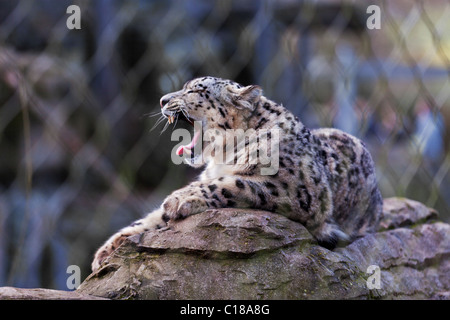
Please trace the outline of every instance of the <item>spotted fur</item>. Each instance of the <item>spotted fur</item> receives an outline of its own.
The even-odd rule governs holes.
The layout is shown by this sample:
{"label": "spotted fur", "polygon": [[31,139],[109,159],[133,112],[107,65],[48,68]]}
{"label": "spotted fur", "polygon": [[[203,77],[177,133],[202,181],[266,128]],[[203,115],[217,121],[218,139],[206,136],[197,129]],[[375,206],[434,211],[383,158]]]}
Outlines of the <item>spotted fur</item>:
{"label": "spotted fur", "polygon": [[260,175],[261,163],[250,164],[243,146],[235,147],[236,155],[225,164],[218,163],[213,155],[205,158],[203,164],[196,163],[194,154],[186,161],[190,166],[206,166],[198,180],[174,192],[166,198],[160,208],[115,234],[97,251],[92,267],[97,270],[103,261],[127,236],[165,225],[168,220],[181,219],[208,209],[229,207],[262,209],[281,214],[304,225],[324,247],[332,248],[340,241],[350,241],[369,232],[375,231],[381,214],[382,200],[377,184],[373,162],[369,152],[360,140],[337,129],[308,129],[287,109],[263,96],[261,88],[255,85],[243,86],[235,82],[206,76],[186,82],[182,90],[161,97],[162,114],[168,118],[179,117],[190,122],[201,121],[203,131],[232,129],[255,130],[257,136],[243,142],[250,152],[261,152],[258,142],[264,129],[280,129],[279,152],[279,169],[274,175]]}

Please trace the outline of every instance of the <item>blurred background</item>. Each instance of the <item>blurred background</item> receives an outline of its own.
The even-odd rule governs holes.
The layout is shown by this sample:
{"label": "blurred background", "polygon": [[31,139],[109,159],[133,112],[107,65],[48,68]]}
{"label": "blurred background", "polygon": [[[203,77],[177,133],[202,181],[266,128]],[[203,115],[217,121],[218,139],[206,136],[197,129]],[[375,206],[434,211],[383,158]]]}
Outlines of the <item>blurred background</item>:
{"label": "blurred background", "polygon": [[[445,0],[418,1],[408,0],[386,1],[299,1],[289,0],[265,1],[153,0],[129,1],[1,0],[0,5],[0,286],[39,287],[66,289],[67,269],[69,265],[80,265],[82,280],[88,276],[94,251],[113,233],[159,206],[164,197],[196,177],[200,171],[171,163],[170,154],[176,142],[170,141],[171,129],[160,134],[162,126],[150,132],[158,117],[148,115],[160,110],[159,99],[165,93],[180,89],[184,82],[198,76],[209,75],[232,79],[246,85],[259,84],[264,88],[266,96],[282,104],[294,113],[309,127],[334,126],[365,140],[376,162],[380,187],[384,197],[399,196],[420,201],[438,210],[443,220],[450,221],[450,4]],[[81,30],[69,30],[66,23],[70,15],[65,10],[73,3],[81,8]],[[380,7],[380,29],[369,29],[366,24],[374,21],[366,10],[371,3]]]}

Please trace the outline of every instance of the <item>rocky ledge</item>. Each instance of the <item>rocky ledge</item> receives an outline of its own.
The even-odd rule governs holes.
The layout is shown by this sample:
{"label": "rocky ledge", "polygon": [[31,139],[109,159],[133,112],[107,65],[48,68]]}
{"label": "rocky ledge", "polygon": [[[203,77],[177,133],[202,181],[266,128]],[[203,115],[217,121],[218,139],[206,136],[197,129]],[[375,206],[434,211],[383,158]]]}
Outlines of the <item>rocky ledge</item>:
{"label": "rocky ledge", "polygon": [[282,216],[263,211],[236,209],[209,210],[181,221],[172,223],[165,229],[152,231],[131,237],[111,255],[100,270],[92,274],[81,284],[76,293],[114,299],[450,299],[450,225],[437,220],[437,213],[420,203],[407,199],[391,198],[384,201],[384,216],[379,232],[365,236],[344,247],[330,251],[320,246],[303,226]]}

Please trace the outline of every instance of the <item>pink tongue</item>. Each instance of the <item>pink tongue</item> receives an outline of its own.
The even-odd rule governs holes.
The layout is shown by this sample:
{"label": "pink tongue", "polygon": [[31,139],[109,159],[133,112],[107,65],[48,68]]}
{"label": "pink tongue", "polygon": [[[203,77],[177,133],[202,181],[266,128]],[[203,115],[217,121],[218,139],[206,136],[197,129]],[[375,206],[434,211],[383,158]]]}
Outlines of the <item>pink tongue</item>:
{"label": "pink tongue", "polygon": [[178,147],[176,154],[180,156],[181,155],[184,153],[184,149],[186,149],[191,150],[196,144],[200,135],[201,131],[197,131],[199,132],[196,132],[191,142],[187,145]]}

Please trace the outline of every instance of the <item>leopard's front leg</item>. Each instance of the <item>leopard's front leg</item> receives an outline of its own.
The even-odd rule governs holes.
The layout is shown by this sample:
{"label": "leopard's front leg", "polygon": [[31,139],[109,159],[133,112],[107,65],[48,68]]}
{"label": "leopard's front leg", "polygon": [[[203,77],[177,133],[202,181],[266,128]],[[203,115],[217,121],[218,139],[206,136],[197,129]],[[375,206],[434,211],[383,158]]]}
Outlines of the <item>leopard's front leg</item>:
{"label": "leopard's front leg", "polygon": [[97,250],[95,254],[94,259],[91,265],[92,270],[95,271],[99,269],[107,257],[111,255],[125,240],[128,237],[132,235],[141,233],[151,229],[157,229],[165,226],[166,224],[163,218],[163,210],[160,208],[150,213],[145,217],[132,223],[132,224],[122,229],[118,232],[113,235]]}
{"label": "leopard's front leg", "polygon": [[184,218],[188,216],[202,212],[208,209],[221,208],[254,208],[272,211],[276,211],[277,207],[278,195],[273,189],[274,185],[260,182],[258,178],[236,177],[222,177],[220,178],[194,182],[185,187],[174,192],[166,198],[162,206],[164,213],[163,218],[175,220]]}
{"label": "leopard's front leg", "polygon": [[322,189],[310,187],[309,189],[301,183],[297,185],[266,177],[256,176],[251,177],[245,176],[228,176],[216,179],[212,179],[194,182],[184,188],[176,191],[166,198],[162,207],[164,211],[163,218],[176,220],[204,211],[210,208],[248,208],[259,209],[278,213],[303,224],[322,245],[333,248],[339,240],[347,240],[348,236],[335,223],[332,216],[332,205],[330,201],[331,197],[328,190],[324,185]]}
{"label": "leopard's front leg", "polygon": [[173,193],[166,197],[161,207],[164,213],[162,217],[166,220],[176,220],[185,218],[188,216],[202,212],[209,208],[209,207],[206,201],[208,196],[205,193],[204,189],[204,185],[197,181],[192,183],[187,186],[177,190],[173,192]]}

